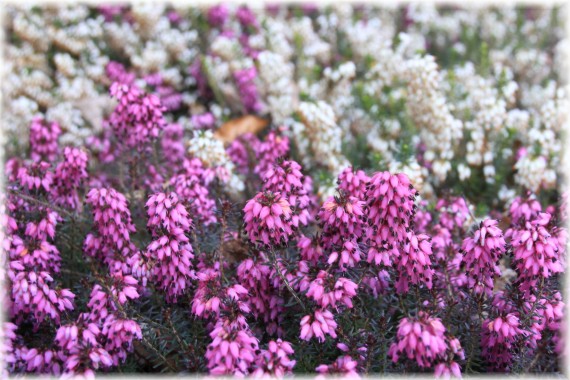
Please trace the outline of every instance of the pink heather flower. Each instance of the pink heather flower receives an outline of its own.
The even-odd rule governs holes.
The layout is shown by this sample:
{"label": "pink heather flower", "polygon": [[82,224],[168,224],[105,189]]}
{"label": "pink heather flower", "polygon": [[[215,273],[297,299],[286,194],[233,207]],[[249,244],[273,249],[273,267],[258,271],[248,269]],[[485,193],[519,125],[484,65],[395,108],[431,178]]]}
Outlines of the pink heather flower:
{"label": "pink heather flower", "polygon": [[456,378],[462,378],[461,373],[461,369],[458,363],[454,362],[449,363],[440,363],[435,366],[434,373],[435,377],[440,378],[448,379],[452,376]]}
{"label": "pink heather flower", "polygon": [[300,260],[297,264],[297,269],[293,275],[293,281],[290,281],[293,288],[300,292],[304,292],[308,290],[312,280],[309,273],[312,268],[309,262],[304,260]]}
{"label": "pink heather flower", "polygon": [[175,124],[168,124],[165,128],[161,137],[162,156],[167,162],[173,166],[176,166],[183,162],[186,151],[183,141],[184,131],[182,124],[173,123]]}
{"label": "pink heather flower", "polygon": [[33,161],[39,162],[44,160],[50,162],[56,159],[58,152],[58,138],[61,134],[61,130],[58,124],[55,122],[48,123],[40,117],[34,117],[31,122],[29,137],[30,135],[30,156]]}
{"label": "pink heather flower", "polygon": [[209,268],[205,269],[201,269],[196,275],[198,282],[196,291],[195,291],[191,309],[192,313],[198,317],[205,318],[212,316],[219,316],[220,311],[221,299],[223,290],[220,281],[220,272],[214,269]]}
{"label": "pink heather flower", "polygon": [[133,340],[135,339],[142,340],[142,332],[140,326],[135,320],[116,319],[112,314],[105,322],[101,334],[107,338],[104,348],[111,356],[114,364],[116,366],[125,361],[128,353],[133,351]]}
{"label": "pink heather flower", "polygon": [[405,354],[408,359],[415,360],[420,367],[431,367],[436,360],[440,359],[444,359],[449,348],[446,336],[445,337],[446,330],[439,318],[433,318],[424,312],[420,312],[417,318],[403,318],[399,323],[396,340],[389,348],[388,355],[392,356],[392,361],[397,362],[401,354]]}
{"label": "pink heather flower", "polygon": [[321,244],[319,236],[316,236],[312,238],[306,237],[308,236],[301,235],[298,241],[297,246],[300,255],[302,260],[305,260],[314,264],[318,262],[320,258],[324,256],[323,252],[323,248]]}
{"label": "pink heather flower", "polygon": [[308,341],[315,336],[320,342],[324,342],[326,333],[333,338],[337,338],[336,332],[337,324],[334,320],[333,314],[328,310],[318,310],[312,315],[307,315],[302,318],[300,324],[301,326],[300,339]]}
{"label": "pink heather flower", "polygon": [[551,215],[546,213],[540,213],[531,220],[524,222],[524,226],[515,226],[507,231],[507,237],[511,237],[511,243],[514,253],[514,260],[515,266],[519,275],[521,290],[528,292],[536,283],[538,277],[548,278],[555,273],[559,273],[563,271],[563,267],[561,263],[559,253],[560,249],[557,238],[553,237],[547,228],[550,222]]}
{"label": "pink heather flower", "polygon": [[148,228],[157,233],[153,235],[157,236],[160,231],[178,237],[193,228],[192,222],[187,211],[183,205],[179,200],[177,194],[172,193],[157,193],[152,195],[146,203],[147,213],[149,218],[147,224]]}
{"label": "pink heather flower", "polygon": [[53,185],[51,195],[56,204],[73,209],[79,208],[80,203],[78,190],[84,180],[89,177],[86,170],[88,158],[86,152],[81,149],[77,148],[66,147],[63,153],[64,159],[56,166],[53,178]]}
{"label": "pink heather flower", "polygon": [[255,15],[247,6],[240,6],[236,12],[236,16],[239,22],[244,28],[251,27],[258,29],[259,25]]}
{"label": "pink heather flower", "polygon": [[176,24],[180,23],[183,19],[181,15],[177,12],[173,10],[167,13],[167,16],[169,20],[172,24]]}
{"label": "pink heather flower", "polygon": [[116,273],[112,275],[113,284],[111,290],[112,295],[116,298],[121,305],[126,303],[128,299],[136,299],[140,296],[137,290],[138,281],[134,277],[127,275],[125,276],[120,273]]}
{"label": "pink heather flower", "polygon": [[508,369],[511,363],[513,354],[511,348],[517,339],[523,335],[523,331],[519,327],[519,318],[512,313],[492,319],[483,320],[481,346],[482,344],[482,356],[486,358],[491,368],[498,370],[504,370]]}
{"label": "pink heather flower", "polygon": [[28,165],[22,166],[18,169],[17,178],[21,187],[31,191],[35,190],[40,191],[42,190],[48,193],[50,192],[53,181],[53,173],[49,170],[51,166],[49,163],[42,161],[38,162],[35,162]]}
{"label": "pink heather flower", "polygon": [[113,82],[116,82],[124,84],[129,85],[133,84],[136,78],[135,73],[129,73],[121,63],[114,61],[110,61],[105,68],[106,74],[109,79]]}
{"label": "pink heather flower", "polygon": [[542,332],[546,329],[550,330],[554,332],[559,332],[561,319],[562,321],[564,304],[562,301],[560,293],[556,292],[552,296],[548,296],[544,298],[540,298],[538,301],[535,295],[528,296],[523,305],[523,310],[526,315],[532,315],[530,320],[531,322],[529,327],[530,333],[525,340],[525,344],[533,350],[537,349],[537,344],[542,338]]}
{"label": "pink heather flower", "polygon": [[245,175],[250,171],[250,165],[249,163],[250,159],[248,149],[245,142],[241,138],[237,138],[228,145],[226,152],[231,160],[235,165],[237,173]]}
{"label": "pink heather flower", "polygon": [[238,173],[246,175],[251,172],[256,164],[255,157],[259,149],[261,142],[255,134],[249,132],[239,136],[225,149],[232,161],[236,165],[236,169]]}
{"label": "pink heather flower", "polygon": [[439,218],[439,224],[453,232],[456,228],[463,232],[465,223],[469,217],[469,209],[463,197],[453,197],[450,199],[440,199],[436,205],[436,211],[440,211]]}
{"label": "pink heather flower", "polygon": [[21,358],[26,362],[26,372],[40,374],[51,374],[58,375],[61,373],[61,369],[56,351],[49,349],[42,349],[21,347],[20,354]]}
{"label": "pink heather flower", "polygon": [[351,299],[356,295],[357,284],[350,280],[342,277],[335,281],[333,275],[321,270],[315,279],[310,284],[306,296],[314,299],[322,309],[330,306],[336,309],[337,307],[337,302],[344,304],[347,308],[352,308],[353,306]]}
{"label": "pink heather flower", "polygon": [[275,288],[270,282],[271,274],[271,269],[267,262],[266,258],[261,255],[258,261],[249,258],[241,262],[237,269],[237,277],[239,281],[248,291],[248,302],[253,315],[257,319],[263,319],[266,326],[266,331],[270,334],[281,333],[282,331],[279,325],[282,319],[284,310],[284,299],[279,294],[279,288]]}
{"label": "pink heather flower", "polygon": [[337,374],[342,374],[345,376],[355,377],[359,377],[356,369],[359,364],[353,358],[348,355],[344,355],[337,358],[334,363],[330,365],[322,364],[316,367],[316,371],[321,374],[326,374],[330,375]]}
{"label": "pink heather flower", "polygon": [[207,16],[208,23],[213,27],[220,27],[224,25],[227,20],[229,16],[229,10],[227,6],[223,4],[218,4],[220,5],[213,6],[208,9]]}
{"label": "pink heather flower", "polygon": [[5,376],[4,378],[8,378],[10,373],[14,373],[16,368],[16,364],[19,358],[16,356],[18,356],[15,352],[16,348],[15,345],[17,338],[16,330],[18,329],[18,326],[13,323],[4,321],[1,324],[0,335],[0,339],[2,339],[3,344],[0,348],[0,352],[2,356],[4,363],[4,368],[0,371],[0,375]]}
{"label": "pink heather flower", "polygon": [[167,290],[167,297],[168,301],[174,301],[185,292],[190,279],[195,278],[192,261],[194,257],[193,250],[190,240],[186,235],[193,229],[193,224],[186,209],[179,200],[176,193],[158,193],[151,196],[146,204],[149,219],[147,225],[155,239],[148,246],[146,256],[154,261],[153,274],[160,288]]}
{"label": "pink heather flower", "polygon": [[501,274],[498,264],[500,258],[505,252],[505,240],[502,232],[498,227],[498,221],[490,219],[486,219],[480,223],[479,228],[474,233],[473,238],[469,237],[464,240],[462,246],[463,260],[466,266],[466,273],[469,278],[470,286],[476,294],[485,294],[491,297],[493,289],[493,281],[495,276],[500,276]]}
{"label": "pink heather flower", "polygon": [[535,195],[529,192],[526,198],[518,197],[514,199],[509,208],[509,212],[511,217],[511,223],[516,224],[523,223],[532,219],[536,217],[542,210],[540,202],[536,199]]}
{"label": "pink heather flower", "polygon": [[263,190],[281,193],[285,197],[286,197],[292,208],[293,214],[292,219],[295,226],[299,224],[307,225],[311,218],[309,211],[311,204],[309,193],[303,184],[304,177],[301,172],[302,168],[297,162],[280,159],[279,158],[262,176],[262,180],[264,181]]}
{"label": "pink heather flower", "polygon": [[147,75],[143,78],[147,85],[155,87],[160,85],[164,82],[163,81],[161,74],[157,72],[152,73]]}
{"label": "pink heather flower", "polygon": [[101,320],[105,319],[109,314],[109,308],[113,311],[117,309],[117,305],[112,301],[110,300],[108,295],[99,284],[95,284],[90,294],[90,299],[87,305],[90,311],[89,315],[89,319],[94,321]]}
{"label": "pink heather flower", "polygon": [[135,227],[132,221],[126,197],[112,188],[102,188],[98,189],[94,188],[89,191],[87,195],[87,204],[91,205],[94,221],[95,234],[88,234],[84,242],[84,250],[87,255],[100,258],[103,261],[108,264],[110,269],[118,265],[125,269],[123,273],[129,273],[129,269],[122,265],[126,259],[136,251],[136,247],[130,242],[130,233],[135,232]]}
{"label": "pink heather flower", "polygon": [[170,179],[170,183],[179,197],[190,201],[188,208],[197,220],[205,225],[209,225],[216,222],[215,210],[216,210],[215,202],[210,196],[208,188],[206,187],[205,172],[200,159],[193,159],[191,160],[184,160],[184,171],[180,174],[174,176]]}
{"label": "pink heather flower", "polygon": [[43,207],[38,207],[37,211],[39,216],[36,220],[32,220],[27,222],[25,231],[25,235],[31,238],[36,239],[41,241],[46,240],[49,238],[53,240],[55,236],[55,230],[58,222],[63,220],[58,213],[50,209]]}
{"label": "pink heather flower", "polygon": [[23,240],[17,235],[12,235],[12,240],[9,252],[10,259],[14,261],[18,260],[20,264],[32,270],[42,270],[46,271],[59,272],[61,264],[61,258],[60,253],[56,246],[43,239],[29,238]]}
{"label": "pink heather flower", "polygon": [[409,232],[403,250],[400,251],[400,256],[395,258],[396,270],[398,274],[398,279],[395,285],[398,293],[406,293],[409,288],[409,283],[416,285],[423,283],[428,289],[432,289],[432,279],[434,272],[431,266],[431,262],[430,257],[432,253],[430,238],[424,234],[417,235],[413,232]]}
{"label": "pink heather flower", "polygon": [[60,313],[69,310],[73,310],[73,300],[75,296],[72,292],[66,289],[55,290],[49,287],[53,284],[53,279],[48,272],[43,271],[33,272],[25,271],[19,262],[12,261],[9,276],[12,283],[12,296],[13,302],[11,310],[11,315],[28,314],[33,314],[35,319],[34,323],[36,327],[48,316],[58,324],[60,320]]}
{"label": "pink heather flower", "polygon": [[207,113],[193,115],[191,118],[191,125],[192,125],[194,129],[211,129],[215,126],[216,122],[216,120],[214,116],[211,112],[205,112]]}
{"label": "pink heather flower", "polygon": [[255,244],[261,242],[266,246],[286,244],[293,233],[293,229],[297,227],[293,225],[291,207],[288,201],[279,193],[275,193],[268,191],[258,193],[253,199],[249,200],[244,208],[244,216],[245,230],[248,234],[250,241]]}
{"label": "pink heather flower", "polygon": [[160,100],[160,104],[164,107],[165,110],[170,111],[174,111],[179,110],[182,105],[183,99],[183,94],[179,92],[172,86],[161,85],[157,87],[155,91],[158,96]]}
{"label": "pink heather flower", "polygon": [[365,275],[362,281],[363,286],[363,290],[371,294],[374,298],[378,298],[379,294],[385,294],[389,287],[389,283],[390,277],[389,273],[385,270],[380,270],[377,275]]}
{"label": "pink heather flower", "polygon": [[287,156],[289,152],[289,137],[277,135],[276,131],[272,131],[266,136],[265,140],[253,146],[256,155],[257,163],[254,169],[254,173],[261,175],[271,168],[278,158]]}
{"label": "pink heather flower", "polygon": [[246,33],[242,33],[239,37],[238,39],[245,55],[255,60],[256,59],[258,58],[260,51],[252,47],[249,41],[251,36],[250,35]]}
{"label": "pink heather flower", "polygon": [[367,186],[365,197],[369,211],[367,215],[369,227],[367,231],[370,247],[368,257],[368,262],[378,264],[382,263],[387,266],[391,265],[393,255],[397,256],[397,245],[403,245],[416,209],[414,202],[417,192],[406,175],[402,173],[393,175],[388,172],[379,172],[374,175]]}
{"label": "pink heather flower", "polygon": [[346,167],[341,173],[338,177],[337,183],[338,185],[338,189],[342,190],[348,195],[359,199],[363,199],[366,192],[366,186],[370,181],[370,177],[368,177],[364,171],[360,170],[355,170],[351,167]]}
{"label": "pink heather flower", "polygon": [[61,349],[58,356],[63,362],[63,373],[66,375],[82,375],[86,377],[94,378],[94,371],[103,368],[109,368],[113,366],[113,359],[110,353],[104,349],[98,339],[101,335],[101,331],[97,325],[90,320],[86,314],[80,314],[78,319],[75,323],[62,326],[57,330],[55,341]]}
{"label": "pink heather flower", "polygon": [[434,254],[435,259],[441,261],[447,261],[452,254],[460,250],[460,246],[454,242],[451,231],[446,228],[441,226],[440,224],[436,224],[433,229],[432,240],[432,250]]}
{"label": "pink heather flower", "polygon": [[148,95],[134,85],[129,85],[117,82],[113,82],[110,90],[111,96],[118,100],[118,104],[109,119],[114,132],[120,144],[129,149],[135,148],[140,151],[147,146],[150,142],[158,137],[159,133],[164,127],[166,123],[163,117],[163,113],[166,109],[161,104],[159,98],[155,95]]}
{"label": "pink heather flower", "polygon": [[211,89],[209,86],[207,78],[202,67],[202,61],[197,57],[190,67],[188,67],[188,72],[195,80],[200,96],[206,99],[211,99],[213,94]]}
{"label": "pink heather flower", "polygon": [[414,223],[416,232],[422,233],[426,233],[432,225],[432,215],[427,209],[428,202],[424,200],[420,202],[419,207],[416,212],[414,219]]}
{"label": "pink heather flower", "polygon": [[359,243],[366,227],[364,211],[364,202],[354,197],[348,196],[341,192],[340,196],[331,196],[324,203],[318,215],[322,229],[322,235],[321,239],[323,247],[327,252],[331,252],[328,259],[328,263],[331,264],[338,261],[341,270],[346,270],[346,267],[354,267],[361,259],[362,252],[360,248]]}
{"label": "pink heather flower", "polygon": [[246,113],[258,113],[262,107],[256,85],[255,84],[255,79],[257,76],[257,72],[255,66],[235,71],[233,75],[244,109]]}
{"label": "pink heather flower", "polygon": [[211,375],[234,375],[242,377],[250,372],[251,368],[255,361],[259,342],[252,333],[243,316],[238,314],[235,319],[219,318],[210,335],[212,341],[208,347],[205,356],[208,363],[207,366]]}
{"label": "pink heather flower", "polygon": [[290,343],[279,339],[269,341],[267,350],[261,350],[261,352],[256,358],[256,368],[251,375],[254,377],[269,377],[274,376],[280,378],[291,374],[296,362],[295,360],[290,359],[289,355],[293,355],[294,351]]}

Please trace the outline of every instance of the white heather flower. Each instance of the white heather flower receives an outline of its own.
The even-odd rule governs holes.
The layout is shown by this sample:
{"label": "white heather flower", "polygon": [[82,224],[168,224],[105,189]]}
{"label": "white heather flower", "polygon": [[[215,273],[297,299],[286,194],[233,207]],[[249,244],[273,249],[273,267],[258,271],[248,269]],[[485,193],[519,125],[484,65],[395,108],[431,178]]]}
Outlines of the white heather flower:
{"label": "white heather flower", "polygon": [[198,158],[203,162],[205,166],[213,169],[220,180],[227,185],[227,189],[234,195],[239,194],[244,188],[244,182],[239,178],[235,172],[235,166],[227,154],[222,141],[215,138],[211,130],[195,131],[193,138],[188,141],[188,152],[193,156]]}
{"label": "white heather flower", "polygon": [[534,158],[529,154],[527,154],[520,159],[515,165],[516,172],[515,175],[515,182],[536,193],[543,184],[546,187],[551,187],[555,180],[555,173],[553,179],[553,173],[551,170],[547,170],[547,162],[545,158],[541,156]]}
{"label": "white heather flower", "polygon": [[268,51],[263,51],[258,55],[259,73],[259,77],[263,84],[262,92],[265,96],[264,100],[275,123],[281,123],[294,112],[297,107],[298,99],[293,76],[294,74],[294,68],[292,62],[285,62],[281,55]]}
{"label": "white heather flower", "polygon": [[498,196],[499,200],[503,201],[507,207],[508,207],[517,194],[517,192],[513,189],[508,188],[506,185],[502,185],[498,193]]}
{"label": "white heather flower", "polygon": [[429,55],[424,57],[417,56],[405,62],[404,78],[407,82],[408,96],[406,104],[411,117],[420,128],[420,135],[428,150],[438,154],[439,162],[434,162],[433,169],[436,176],[440,181],[444,181],[451,166],[448,160],[453,159],[456,142],[462,138],[462,121],[454,118],[444,96],[440,88],[441,76],[437,68],[434,57]]}
{"label": "white heather flower", "polygon": [[326,102],[320,101],[316,103],[301,102],[298,110],[303,120],[306,130],[306,134],[310,142],[311,149],[313,153],[313,157],[318,159],[321,164],[327,167],[333,177],[337,177],[344,168],[348,166],[348,162],[341,151],[342,131],[336,123],[336,118],[333,110]]}
{"label": "white heather flower", "polygon": [[457,167],[457,170],[459,177],[460,180],[463,181],[468,180],[471,175],[471,170],[468,166],[463,163],[459,163]]}

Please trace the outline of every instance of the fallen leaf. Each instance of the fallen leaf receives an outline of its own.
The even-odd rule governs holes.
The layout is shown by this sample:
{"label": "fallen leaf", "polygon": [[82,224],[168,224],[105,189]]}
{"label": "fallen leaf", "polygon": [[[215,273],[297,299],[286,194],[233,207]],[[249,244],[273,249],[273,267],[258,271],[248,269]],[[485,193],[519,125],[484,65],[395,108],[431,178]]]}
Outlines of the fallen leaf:
{"label": "fallen leaf", "polygon": [[215,137],[225,143],[231,143],[238,137],[246,133],[251,133],[256,134],[263,130],[268,124],[268,120],[252,115],[246,115],[244,116],[230,120],[222,125],[214,134]]}

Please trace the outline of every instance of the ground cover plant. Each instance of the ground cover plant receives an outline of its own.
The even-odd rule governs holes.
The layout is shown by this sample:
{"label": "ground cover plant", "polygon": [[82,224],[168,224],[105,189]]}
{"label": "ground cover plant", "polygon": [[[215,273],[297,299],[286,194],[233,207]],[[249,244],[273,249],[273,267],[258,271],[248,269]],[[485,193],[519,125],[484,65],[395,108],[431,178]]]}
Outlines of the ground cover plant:
{"label": "ground cover plant", "polygon": [[479,373],[558,373],[564,350],[562,279],[566,265],[567,197],[563,189],[563,142],[569,107],[565,68],[568,44],[564,31],[564,8],[435,6],[427,3],[392,6],[368,4],[269,4],[255,9],[238,3],[195,6],[138,3],[101,5],[13,4],[4,8],[3,133],[3,187],[0,197],[3,290],[2,375],[44,374],[62,376],[155,372],[264,377],[297,374],[348,375],[424,373],[446,378]]}

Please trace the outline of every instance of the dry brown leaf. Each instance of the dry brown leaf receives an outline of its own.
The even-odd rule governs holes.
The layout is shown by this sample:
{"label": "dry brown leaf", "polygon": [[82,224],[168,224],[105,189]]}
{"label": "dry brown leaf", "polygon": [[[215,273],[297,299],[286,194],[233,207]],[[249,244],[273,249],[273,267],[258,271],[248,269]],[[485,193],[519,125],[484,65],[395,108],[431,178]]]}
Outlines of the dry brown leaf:
{"label": "dry brown leaf", "polygon": [[223,124],[214,134],[215,137],[225,143],[231,143],[238,137],[243,134],[250,132],[251,133],[256,134],[263,130],[268,124],[268,120],[252,115],[247,115],[231,120]]}

